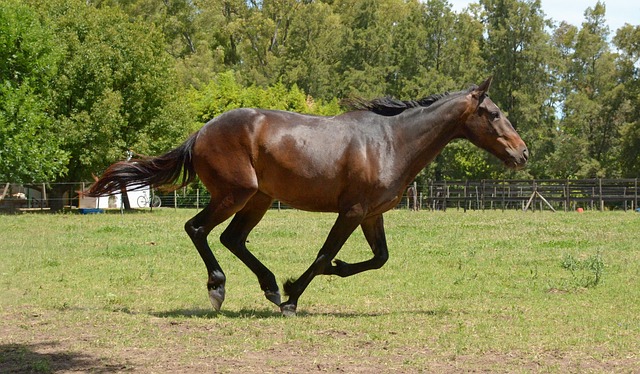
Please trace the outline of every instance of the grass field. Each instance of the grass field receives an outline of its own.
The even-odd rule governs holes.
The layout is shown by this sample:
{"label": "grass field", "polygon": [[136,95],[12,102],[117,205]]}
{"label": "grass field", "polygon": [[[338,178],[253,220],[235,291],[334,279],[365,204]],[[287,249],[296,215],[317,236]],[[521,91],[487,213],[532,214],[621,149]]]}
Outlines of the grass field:
{"label": "grass field", "polygon": [[[217,227],[209,239],[227,276],[227,298],[221,313],[213,313],[207,298],[205,267],[183,230],[183,224],[195,211],[158,210],[151,213],[89,215],[34,215],[0,216],[0,373],[119,372],[170,373],[290,373],[323,372],[369,373],[486,371],[497,372],[638,372],[640,365],[640,213],[565,213],[479,212],[421,212],[393,211],[384,216],[391,256],[385,267],[349,278],[317,277],[301,298],[296,318],[282,318],[278,309],[263,298],[254,275],[216,241],[222,229]],[[300,275],[310,264],[336,216],[292,211],[270,211],[249,238],[249,248],[282,280]],[[359,231],[347,243],[337,258],[350,262],[367,259],[372,255]]]}

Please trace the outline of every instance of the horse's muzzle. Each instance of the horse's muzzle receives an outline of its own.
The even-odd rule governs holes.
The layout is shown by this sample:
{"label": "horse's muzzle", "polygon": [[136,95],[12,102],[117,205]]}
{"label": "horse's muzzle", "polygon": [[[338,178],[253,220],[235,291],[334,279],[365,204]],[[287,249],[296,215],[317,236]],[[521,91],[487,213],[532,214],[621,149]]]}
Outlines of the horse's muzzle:
{"label": "horse's muzzle", "polygon": [[529,153],[528,149],[524,143],[516,149],[509,149],[508,151],[510,159],[505,162],[506,165],[511,168],[516,170],[520,170],[524,168],[526,164],[529,157]]}

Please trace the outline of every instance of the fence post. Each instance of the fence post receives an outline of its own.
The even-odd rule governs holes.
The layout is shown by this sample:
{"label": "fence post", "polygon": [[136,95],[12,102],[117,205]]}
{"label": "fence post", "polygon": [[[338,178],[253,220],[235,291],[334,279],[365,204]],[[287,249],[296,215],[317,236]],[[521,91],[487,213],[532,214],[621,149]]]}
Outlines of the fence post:
{"label": "fence post", "polygon": [[604,211],[604,202],[602,194],[602,178],[600,178],[598,179],[599,185],[599,196],[600,210],[601,212]]}
{"label": "fence post", "polygon": [[444,183],[443,196],[443,204],[442,208],[443,212],[446,212],[447,206],[447,200],[449,192],[449,188],[445,179]]}
{"label": "fence post", "polygon": [[483,211],[484,213],[485,207],[485,181],[483,178],[482,182],[481,199],[481,211]]}
{"label": "fence post", "polygon": [[41,210],[44,210],[44,206],[45,202],[47,202],[46,186],[45,183],[42,183],[42,193],[41,200],[40,204]]}
{"label": "fence post", "polygon": [[463,205],[464,205],[463,210],[466,214],[467,208],[467,201],[468,183],[468,179],[465,180],[464,190],[464,194]]}
{"label": "fence post", "polygon": [[570,201],[570,194],[569,183],[569,179],[566,179],[565,186],[565,192],[564,190],[565,196],[565,203],[564,210],[565,212],[569,211]]}
{"label": "fence post", "polygon": [[533,182],[532,185],[534,193],[532,194],[533,200],[531,205],[532,207],[532,212],[535,212],[536,197],[535,193],[537,190],[537,185],[535,180],[531,181]]}
{"label": "fence post", "polygon": [[502,188],[502,210],[504,213],[505,209],[505,199],[506,185],[503,181]]}
{"label": "fence post", "polygon": [[433,211],[435,211],[436,207],[436,198],[434,194],[434,188],[435,180],[434,182],[430,187],[430,191],[431,209]]}

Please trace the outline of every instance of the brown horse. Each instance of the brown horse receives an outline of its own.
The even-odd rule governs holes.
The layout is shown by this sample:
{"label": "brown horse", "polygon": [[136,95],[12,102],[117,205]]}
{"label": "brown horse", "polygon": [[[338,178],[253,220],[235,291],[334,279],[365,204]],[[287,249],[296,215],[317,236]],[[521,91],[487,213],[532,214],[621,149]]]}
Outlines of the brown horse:
{"label": "brown horse", "polygon": [[[436,95],[417,101],[382,99],[359,103],[358,109],[335,117],[319,117],[280,111],[253,109],[232,110],[213,119],[180,146],[159,157],[119,162],[109,167],[89,192],[94,196],[113,193],[128,185],[150,185],[154,187],[178,183],[184,185],[199,177],[210,193],[211,199],[207,207],[186,223],[185,228],[203,260],[208,272],[207,288],[213,307],[219,311],[225,296],[225,276],[207,242],[207,236],[215,226],[234,216],[220,238],[222,243],[255,273],[267,299],[279,306],[284,315],[295,315],[298,299],[316,275],[325,274],[345,277],[383,266],[388,257],[382,214],[396,206],[407,186],[423,168],[433,160],[453,138],[465,138],[499,158],[508,167],[518,169],[524,166],[528,157],[527,147],[508,120],[486,94],[491,82],[490,78],[479,86],[455,93]],[[336,212],[338,217],[314,262],[296,281],[289,280],[283,285],[289,300],[281,304],[280,293],[274,274],[246,248],[246,238],[270,207],[275,198],[296,208],[309,211]],[[373,252],[372,259],[353,264],[334,259],[346,240],[359,225]]]}

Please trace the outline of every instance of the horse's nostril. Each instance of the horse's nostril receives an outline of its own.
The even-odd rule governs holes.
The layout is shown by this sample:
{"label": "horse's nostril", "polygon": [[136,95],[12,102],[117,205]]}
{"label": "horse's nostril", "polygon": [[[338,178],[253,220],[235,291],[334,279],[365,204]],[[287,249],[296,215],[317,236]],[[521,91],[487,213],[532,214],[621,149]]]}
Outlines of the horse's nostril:
{"label": "horse's nostril", "polygon": [[527,148],[526,147],[523,151],[523,156],[525,161],[528,160],[529,156],[529,152]]}

